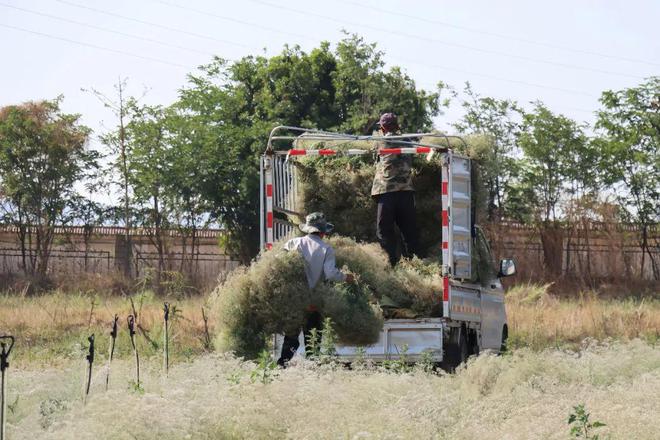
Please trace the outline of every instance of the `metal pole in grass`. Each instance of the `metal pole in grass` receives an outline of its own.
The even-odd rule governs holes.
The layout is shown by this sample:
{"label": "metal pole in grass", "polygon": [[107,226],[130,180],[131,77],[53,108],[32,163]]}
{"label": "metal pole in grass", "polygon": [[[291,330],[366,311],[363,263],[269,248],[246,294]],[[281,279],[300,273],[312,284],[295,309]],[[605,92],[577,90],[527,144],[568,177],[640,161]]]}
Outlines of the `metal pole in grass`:
{"label": "metal pole in grass", "polygon": [[106,392],[109,387],[109,380],[111,363],[113,359],[116,338],[118,334],[118,320],[119,318],[117,314],[115,314],[112,329],[110,333],[111,338],[111,342],[109,351],[108,364],[106,374]]}
{"label": "metal pole in grass", "polygon": [[168,375],[169,367],[169,346],[168,329],[168,325],[170,309],[170,304],[165,301],[163,311],[164,309],[164,343],[163,347],[164,353],[164,368],[166,375]]}
{"label": "metal pole in grass", "polygon": [[88,337],[89,345],[89,350],[86,359],[88,363],[87,372],[87,379],[85,391],[84,402],[85,404],[89,394],[91,383],[93,366],[95,350],[95,345],[94,343],[95,337],[93,333],[92,335]]}
{"label": "metal pole in grass", "polygon": [[[0,385],[1,390],[0,391],[0,440],[5,440],[6,409],[6,371],[9,365],[8,359],[15,341],[14,337],[9,335],[0,336],[0,370],[1,374]],[[6,341],[10,341],[8,345]]]}
{"label": "metal pole in grass", "polygon": [[138,350],[136,345],[135,338],[136,331],[135,330],[135,318],[132,314],[127,317],[127,321],[129,332],[129,334],[134,353],[136,364],[136,387],[140,387],[140,378],[139,357]]}

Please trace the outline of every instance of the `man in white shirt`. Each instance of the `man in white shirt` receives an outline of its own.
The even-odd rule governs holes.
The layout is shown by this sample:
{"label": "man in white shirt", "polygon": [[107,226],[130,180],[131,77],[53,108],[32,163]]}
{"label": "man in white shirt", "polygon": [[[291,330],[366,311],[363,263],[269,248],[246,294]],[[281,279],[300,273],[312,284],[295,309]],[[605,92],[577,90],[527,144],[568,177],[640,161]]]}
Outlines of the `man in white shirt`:
{"label": "man in white shirt", "polygon": [[[323,213],[315,212],[307,216],[305,224],[300,225],[300,229],[307,234],[303,237],[294,238],[286,242],[284,246],[284,250],[300,252],[304,260],[304,266],[309,288],[313,290],[321,281],[344,282],[354,283],[354,278],[352,274],[345,274],[336,267],[335,254],[334,249],[327,243],[323,241],[323,237],[333,231],[334,225],[327,222]],[[291,359],[299,347],[298,334],[285,335],[281,355],[278,364],[282,366]],[[322,319],[320,314],[314,305],[310,305],[307,311],[307,318],[303,328],[303,333],[306,341],[312,329],[320,329]]]}

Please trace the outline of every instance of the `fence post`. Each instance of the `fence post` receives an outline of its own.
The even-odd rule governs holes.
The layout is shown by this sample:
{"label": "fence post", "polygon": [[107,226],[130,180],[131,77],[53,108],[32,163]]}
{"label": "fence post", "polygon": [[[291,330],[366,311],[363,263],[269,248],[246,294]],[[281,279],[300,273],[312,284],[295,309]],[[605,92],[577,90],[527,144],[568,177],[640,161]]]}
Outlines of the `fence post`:
{"label": "fence post", "polygon": [[[9,365],[8,359],[15,341],[14,337],[9,335],[0,336],[0,376],[1,374],[0,383],[0,440],[5,440],[6,410],[6,371]],[[8,344],[4,341],[9,341],[9,346]]]}

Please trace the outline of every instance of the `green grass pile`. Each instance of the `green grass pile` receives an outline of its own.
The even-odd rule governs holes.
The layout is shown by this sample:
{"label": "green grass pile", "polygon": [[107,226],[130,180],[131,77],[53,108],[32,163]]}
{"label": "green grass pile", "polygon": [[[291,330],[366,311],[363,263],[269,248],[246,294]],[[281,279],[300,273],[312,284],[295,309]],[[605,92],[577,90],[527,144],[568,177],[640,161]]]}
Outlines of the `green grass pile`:
{"label": "green grass pile", "polygon": [[335,249],[338,267],[355,274],[357,280],[356,284],[336,283],[322,283],[313,290],[308,289],[302,257],[297,252],[286,252],[279,248],[264,253],[250,267],[238,269],[214,291],[213,300],[217,332],[216,347],[223,351],[231,351],[240,356],[254,358],[265,348],[267,339],[275,333],[295,332],[303,325],[307,308],[313,304],[324,317],[330,317],[341,344],[366,345],[376,342],[383,325],[383,317],[439,316],[440,311],[442,286],[439,265],[426,263],[418,259],[401,262],[396,269],[390,268],[386,256],[377,244],[359,244],[351,239],[343,237],[333,237],[328,241]]}
{"label": "green grass pile", "polygon": [[250,267],[238,269],[220,286],[213,292],[213,299],[217,333],[215,344],[219,350],[233,352],[240,357],[255,358],[266,346],[266,342],[273,334],[294,333],[300,329],[305,321],[306,310],[313,304],[323,316],[331,318],[340,341],[349,344],[370,344],[376,342],[383,323],[381,311],[377,304],[370,300],[371,294],[366,285],[362,284],[329,283],[320,285],[314,289],[309,289],[305,275],[303,258],[296,252],[287,252],[278,248],[262,254]]}
{"label": "green grass pile", "polygon": [[336,236],[328,240],[335,250],[338,267],[345,267],[355,273],[360,283],[364,284],[387,312],[391,312],[398,316],[404,312],[406,317],[419,316],[437,316],[441,293],[440,265],[435,263],[429,263],[416,258],[412,260],[402,260],[393,270],[390,266],[386,255],[379,245],[374,243],[357,243],[349,238]]}

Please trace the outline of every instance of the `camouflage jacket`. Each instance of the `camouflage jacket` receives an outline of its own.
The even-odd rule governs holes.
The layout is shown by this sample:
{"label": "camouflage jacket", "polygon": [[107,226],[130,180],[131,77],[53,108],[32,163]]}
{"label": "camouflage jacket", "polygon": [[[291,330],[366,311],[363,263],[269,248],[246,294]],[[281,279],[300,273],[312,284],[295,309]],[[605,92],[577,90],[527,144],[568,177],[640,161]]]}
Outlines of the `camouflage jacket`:
{"label": "camouflage jacket", "polygon": [[[376,170],[372,187],[371,194],[373,196],[391,192],[404,191],[415,191],[412,182],[412,163],[413,159],[411,155],[395,154],[387,154],[379,156],[376,166]],[[395,143],[394,142],[380,142],[375,146],[379,150],[383,148],[396,148],[402,146]]]}

